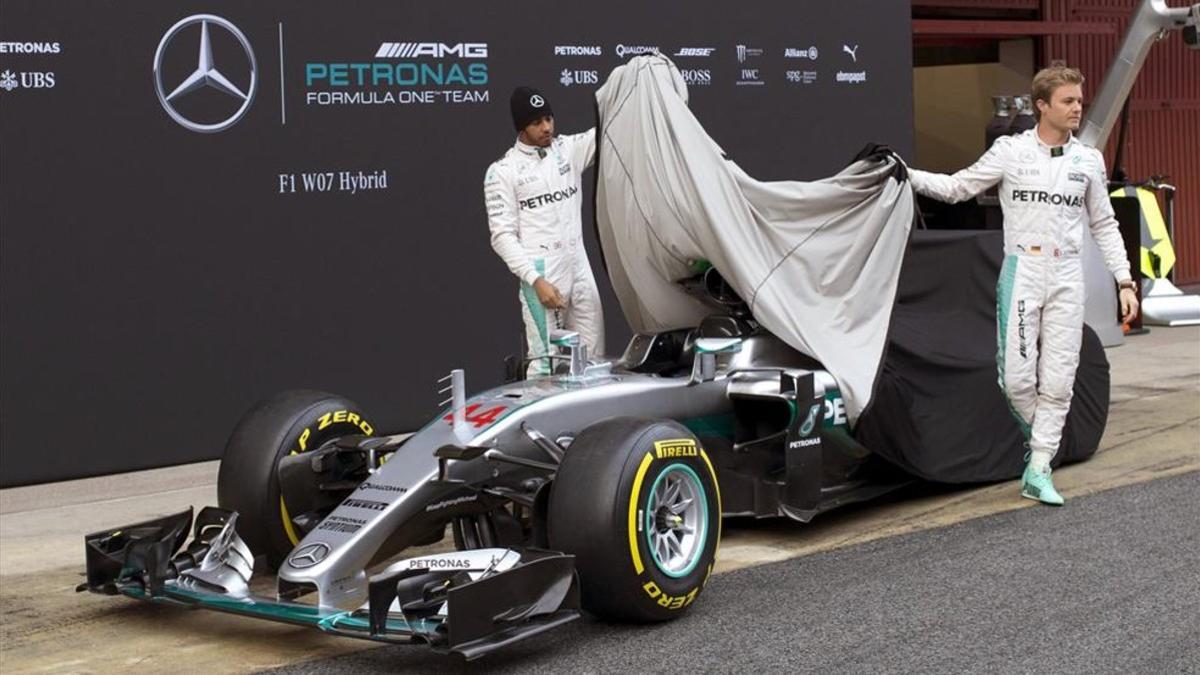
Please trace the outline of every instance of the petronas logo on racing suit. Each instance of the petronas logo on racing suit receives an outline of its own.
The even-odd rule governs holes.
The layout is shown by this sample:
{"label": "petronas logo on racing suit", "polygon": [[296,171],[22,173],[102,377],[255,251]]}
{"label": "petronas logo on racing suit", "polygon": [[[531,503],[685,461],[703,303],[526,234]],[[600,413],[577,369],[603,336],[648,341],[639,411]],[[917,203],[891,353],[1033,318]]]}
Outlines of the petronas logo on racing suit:
{"label": "petronas logo on racing suit", "polygon": [[1072,207],[1083,207],[1083,197],[1079,195],[1054,194],[1039,190],[1026,190],[1014,189],[1012,192],[1012,200],[1019,202],[1023,202],[1056,205],[1054,206],[1064,205]]}
{"label": "petronas logo on racing suit", "polygon": [[572,186],[565,189],[539,195],[526,199],[520,200],[519,204],[522,209],[534,209],[546,204],[556,203],[574,196],[578,191],[578,187]]}

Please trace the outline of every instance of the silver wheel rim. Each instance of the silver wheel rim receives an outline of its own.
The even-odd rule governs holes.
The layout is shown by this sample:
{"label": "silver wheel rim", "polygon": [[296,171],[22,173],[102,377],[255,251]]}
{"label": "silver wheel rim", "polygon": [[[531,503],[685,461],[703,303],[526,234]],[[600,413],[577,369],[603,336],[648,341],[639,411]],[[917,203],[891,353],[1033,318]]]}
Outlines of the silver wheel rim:
{"label": "silver wheel rim", "polygon": [[650,493],[646,511],[646,525],[647,537],[652,557],[660,570],[672,577],[681,577],[691,572],[702,555],[707,532],[705,493],[697,475],[690,468],[677,464],[671,466],[658,477]]}

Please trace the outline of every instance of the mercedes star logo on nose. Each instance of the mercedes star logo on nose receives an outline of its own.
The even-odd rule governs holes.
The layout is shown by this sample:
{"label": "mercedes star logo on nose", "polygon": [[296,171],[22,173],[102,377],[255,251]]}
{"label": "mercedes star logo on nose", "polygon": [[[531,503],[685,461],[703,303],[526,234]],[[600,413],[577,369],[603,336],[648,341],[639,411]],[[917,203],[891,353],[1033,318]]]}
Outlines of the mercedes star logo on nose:
{"label": "mercedes star logo on nose", "polygon": [[319,542],[307,545],[298,550],[289,558],[288,562],[292,568],[305,568],[313,566],[324,560],[330,550],[328,545],[324,543]]}
{"label": "mercedes star logo on nose", "polygon": [[[169,28],[160,41],[154,57],[153,69],[157,96],[168,115],[180,125],[190,130],[203,133],[215,133],[229,128],[242,118],[252,103],[257,87],[257,63],[249,41],[239,29],[226,19],[210,14],[199,14],[184,18]],[[177,100],[202,87],[209,87],[242,101],[240,106],[229,118],[213,123],[203,123],[190,120],[178,111],[174,105]],[[164,83],[162,70],[164,53],[171,47],[176,38],[184,29],[198,23],[201,27],[198,62],[196,69],[188,77],[168,91]],[[210,26],[214,26],[229,32],[240,44],[249,63],[250,79],[247,91],[243,92],[220,71],[214,62],[210,34]]]}

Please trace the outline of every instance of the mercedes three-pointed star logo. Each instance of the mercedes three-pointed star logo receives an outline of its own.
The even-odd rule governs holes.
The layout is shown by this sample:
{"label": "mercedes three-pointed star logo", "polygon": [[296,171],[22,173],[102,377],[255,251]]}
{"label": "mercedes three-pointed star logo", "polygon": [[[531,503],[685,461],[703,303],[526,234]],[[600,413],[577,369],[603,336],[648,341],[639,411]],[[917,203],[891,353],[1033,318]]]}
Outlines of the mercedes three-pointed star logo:
{"label": "mercedes three-pointed star logo", "polygon": [[[216,133],[229,128],[243,117],[252,103],[257,87],[257,63],[248,39],[234,24],[219,16],[208,14],[198,14],[184,18],[168,29],[160,41],[154,57],[153,68],[156,92],[160,102],[170,117],[183,127],[201,133]],[[179,112],[174,104],[176,100],[202,87],[210,87],[242,101],[240,106],[229,118],[213,123],[201,123],[189,119]],[[197,23],[201,25],[198,63],[196,69],[185,79],[169,91],[164,85],[162,67],[164,54],[171,46],[175,39],[184,29]],[[217,68],[213,58],[209,26],[214,26],[229,32],[242,47],[249,62],[250,80],[247,91],[242,91]]]}
{"label": "mercedes three-pointed star logo", "polygon": [[294,568],[305,568],[313,566],[325,559],[330,549],[328,545],[322,542],[306,545],[291,555],[288,561],[289,565]]}

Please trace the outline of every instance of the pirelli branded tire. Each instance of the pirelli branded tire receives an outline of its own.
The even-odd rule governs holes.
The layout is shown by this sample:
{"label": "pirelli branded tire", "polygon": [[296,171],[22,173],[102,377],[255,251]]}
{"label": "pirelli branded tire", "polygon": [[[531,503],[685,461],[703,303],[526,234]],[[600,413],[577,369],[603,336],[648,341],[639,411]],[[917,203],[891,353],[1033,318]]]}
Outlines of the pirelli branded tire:
{"label": "pirelli branded tire", "polygon": [[672,421],[622,417],[604,420],[582,431],[569,446],[552,486],[547,516],[549,547],[576,555],[584,608],[605,619],[647,622],[675,619],[694,603],[712,573],[721,534],[721,503],[716,471],[697,439],[684,426]]}
{"label": "pirelli branded tire", "polygon": [[303,536],[293,521],[295,514],[288,511],[287,496],[281,493],[276,466],[285,455],[310,452],[336,438],[355,434],[372,435],[376,430],[357,403],[336,395],[312,390],[289,390],[261,401],[246,413],[237,424],[224,450],[218,474],[218,502],[221,507],[239,512],[238,533],[256,555],[265,555],[271,569],[276,569]]}

